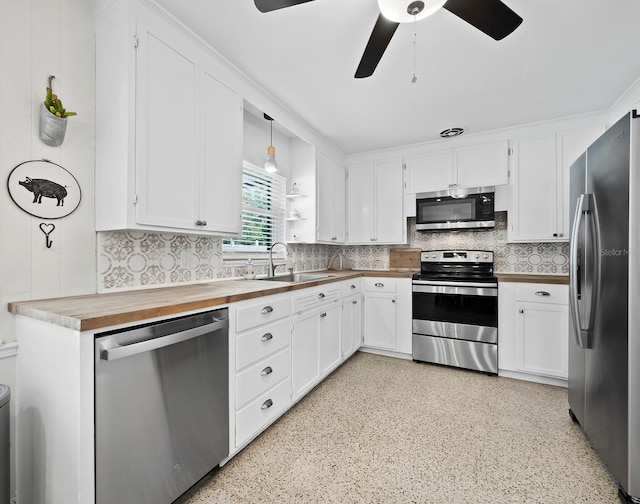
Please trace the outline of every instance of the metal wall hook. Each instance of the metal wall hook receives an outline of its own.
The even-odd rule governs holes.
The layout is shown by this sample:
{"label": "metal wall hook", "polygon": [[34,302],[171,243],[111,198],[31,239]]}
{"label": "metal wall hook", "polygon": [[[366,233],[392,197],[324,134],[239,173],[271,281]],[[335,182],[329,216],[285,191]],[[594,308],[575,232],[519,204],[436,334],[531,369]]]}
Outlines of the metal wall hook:
{"label": "metal wall hook", "polygon": [[52,244],[52,242],[49,237],[49,236],[55,229],[55,225],[50,223],[41,223],[39,226],[40,230],[45,234],[46,240],[46,246],[47,248],[51,248]]}

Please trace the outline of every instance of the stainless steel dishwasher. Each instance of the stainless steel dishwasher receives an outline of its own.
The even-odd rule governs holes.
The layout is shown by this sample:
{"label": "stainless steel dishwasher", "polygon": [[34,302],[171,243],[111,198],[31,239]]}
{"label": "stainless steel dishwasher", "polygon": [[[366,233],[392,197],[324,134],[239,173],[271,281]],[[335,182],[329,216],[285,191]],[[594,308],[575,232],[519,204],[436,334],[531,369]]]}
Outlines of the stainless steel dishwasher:
{"label": "stainless steel dishwasher", "polygon": [[229,417],[228,412],[228,309],[222,309],[156,323],[95,335],[95,406],[96,504],[169,504],[228,456]]}

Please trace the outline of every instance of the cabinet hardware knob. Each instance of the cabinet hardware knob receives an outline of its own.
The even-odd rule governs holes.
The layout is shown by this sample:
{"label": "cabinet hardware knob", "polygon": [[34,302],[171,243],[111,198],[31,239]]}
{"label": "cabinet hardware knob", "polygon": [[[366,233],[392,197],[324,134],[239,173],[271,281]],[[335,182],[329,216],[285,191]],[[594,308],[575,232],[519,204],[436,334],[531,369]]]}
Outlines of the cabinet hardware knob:
{"label": "cabinet hardware knob", "polygon": [[352,305],[353,303],[354,305],[358,303],[358,302],[359,301],[356,300],[352,301]]}
{"label": "cabinet hardware knob", "polygon": [[268,366],[261,371],[261,376],[266,376],[272,373],[273,371],[272,367]]}
{"label": "cabinet hardware knob", "polygon": [[524,314],[524,310],[522,309],[520,309],[519,312],[520,314]]}
{"label": "cabinet hardware knob", "polygon": [[271,399],[267,399],[261,406],[261,409],[264,410],[269,408],[273,405],[273,401]]}
{"label": "cabinet hardware knob", "polygon": [[195,226],[206,226],[207,224],[206,220],[197,220],[195,224],[197,225]]}
{"label": "cabinet hardware knob", "polygon": [[375,241],[375,238],[371,237],[373,238],[370,238],[370,241]]}
{"label": "cabinet hardware knob", "polygon": [[266,306],[262,309],[261,313],[263,314],[267,314],[273,312],[273,308],[270,306]]}
{"label": "cabinet hardware knob", "polygon": [[355,289],[357,287],[353,284],[351,284],[350,287],[351,289]]}
{"label": "cabinet hardware knob", "polygon": [[261,337],[261,341],[264,342],[266,342],[272,339],[273,339],[273,337],[272,333],[266,333]]}
{"label": "cabinet hardware knob", "polygon": [[327,313],[322,313],[320,316],[321,318],[325,318],[327,315]]}
{"label": "cabinet hardware knob", "polygon": [[317,299],[321,299],[325,298],[325,297],[324,293],[319,293],[317,297],[319,298]]}
{"label": "cabinet hardware knob", "polygon": [[331,240],[336,241],[337,239],[337,237],[332,237]]}
{"label": "cabinet hardware knob", "polygon": [[534,293],[536,294],[534,295],[539,296],[550,296],[550,293],[546,291],[538,291]]}
{"label": "cabinet hardware knob", "polygon": [[396,300],[394,299],[391,300],[392,303],[396,303]]}
{"label": "cabinet hardware knob", "polygon": [[384,287],[384,284],[379,282],[377,283],[375,283],[375,287],[381,288]]}

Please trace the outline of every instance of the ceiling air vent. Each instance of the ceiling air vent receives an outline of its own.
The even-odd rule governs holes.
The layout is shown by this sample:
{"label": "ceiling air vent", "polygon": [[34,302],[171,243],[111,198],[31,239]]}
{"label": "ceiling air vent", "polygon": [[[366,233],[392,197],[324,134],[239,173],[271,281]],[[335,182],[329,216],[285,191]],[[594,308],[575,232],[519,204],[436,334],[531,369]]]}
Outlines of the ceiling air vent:
{"label": "ceiling air vent", "polygon": [[443,130],[440,132],[440,136],[444,138],[449,138],[461,135],[465,132],[464,128],[458,127],[451,127],[453,128],[448,128]]}

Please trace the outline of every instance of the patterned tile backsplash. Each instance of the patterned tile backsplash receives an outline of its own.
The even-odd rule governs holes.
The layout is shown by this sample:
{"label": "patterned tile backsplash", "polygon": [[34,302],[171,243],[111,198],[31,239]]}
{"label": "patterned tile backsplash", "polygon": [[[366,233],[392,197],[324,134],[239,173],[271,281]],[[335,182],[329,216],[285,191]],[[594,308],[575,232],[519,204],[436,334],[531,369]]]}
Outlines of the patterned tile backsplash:
{"label": "patterned tile backsplash", "polygon": [[[225,263],[222,252],[222,238],[216,237],[131,231],[98,232],[98,292],[156,286],[165,286],[239,277],[243,276],[244,264],[235,262]],[[483,231],[445,232],[419,232],[415,230],[415,219],[408,219],[408,247],[419,248],[426,250],[447,249],[493,250],[495,272],[507,273],[568,274],[568,243],[533,243],[519,244],[507,243],[507,212],[498,212],[496,229]],[[377,246],[373,245],[353,246],[290,244],[286,263],[296,271],[326,270],[330,257],[339,250],[348,258],[354,269],[387,269],[389,265],[389,250],[399,246]],[[267,265],[258,263],[254,267],[257,275],[267,275]]]}

